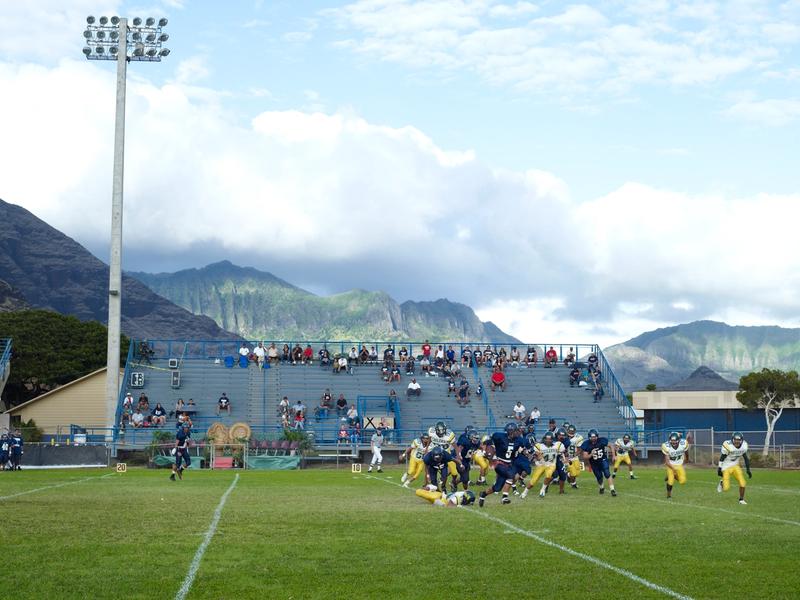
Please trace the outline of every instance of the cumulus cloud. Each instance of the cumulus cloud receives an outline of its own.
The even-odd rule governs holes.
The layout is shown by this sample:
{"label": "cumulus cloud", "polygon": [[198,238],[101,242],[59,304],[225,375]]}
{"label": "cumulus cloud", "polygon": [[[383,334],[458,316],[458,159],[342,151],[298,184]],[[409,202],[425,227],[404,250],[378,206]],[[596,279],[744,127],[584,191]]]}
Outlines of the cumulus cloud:
{"label": "cumulus cloud", "polygon": [[[177,79],[158,87],[141,78],[129,81],[126,160],[125,234],[127,268],[157,271],[178,260],[188,265],[228,258],[270,270],[294,282],[336,292],[354,286],[385,289],[402,300],[447,297],[480,307],[480,314],[524,338],[565,337],[576,331],[620,339],[654,325],[718,314],[756,314],[758,318],[791,319],[800,300],[800,259],[793,249],[800,196],[691,195],[632,182],[586,203],[573,199],[568,183],[549,171],[494,169],[470,149],[446,149],[418,128],[377,124],[349,111],[264,111],[249,122],[220,108],[218,93]],[[23,206],[90,247],[100,247],[108,237],[114,83],[114,72],[81,60],[63,60],[53,67],[0,63],[0,134],[14,143],[0,144],[0,198]]]}
{"label": "cumulus cloud", "polygon": [[761,125],[774,126],[781,126],[800,119],[800,99],[767,99],[763,100],[742,100],[729,107],[724,113],[730,117]]}

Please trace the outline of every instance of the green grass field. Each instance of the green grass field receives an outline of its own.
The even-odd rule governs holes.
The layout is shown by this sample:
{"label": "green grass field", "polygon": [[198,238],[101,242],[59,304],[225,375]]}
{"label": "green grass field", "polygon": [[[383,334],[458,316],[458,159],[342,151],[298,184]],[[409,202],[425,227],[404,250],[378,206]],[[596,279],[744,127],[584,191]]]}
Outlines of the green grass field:
{"label": "green grass field", "polygon": [[[402,470],[393,468],[374,478],[343,469],[278,472],[242,472],[226,500],[217,529],[200,562],[187,598],[419,598],[423,597],[528,598],[559,595],[600,597],[788,598],[800,595],[800,574],[794,567],[800,540],[800,473],[756,470],[747,492],[748,506],[738,506],[736,491],[716,494],[714,470],[689,469],[689,483],[676,488],[672,505],[664,501],[662,469],[637,469],[638,481],[618,478],[619,497],[600,496],[587,474],[581,475],[581,489],[500,505],[498,496],[491,497],[484,509],[438,509],[397,485]],[[93,470],[0,472],[0,497],[5,546],[0,574],[0,590],[16,598],[176,598],[222,498],[237,476],[232,472],[188,472],[182,482],[170,482],[166,471],[134,469],[122,474]]]}

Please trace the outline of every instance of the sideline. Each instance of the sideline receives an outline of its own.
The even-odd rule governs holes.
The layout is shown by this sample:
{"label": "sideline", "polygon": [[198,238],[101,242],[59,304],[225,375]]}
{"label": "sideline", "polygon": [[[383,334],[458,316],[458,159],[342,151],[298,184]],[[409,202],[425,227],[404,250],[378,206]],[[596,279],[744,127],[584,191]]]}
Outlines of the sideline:
{"label": "sideline", "polygon": [[64,482],[57,484],[49,485],[34,489],[16,493],[4,496],[0,496],[0,501],[6,500],[45,490],[58,488],[81,483],[86,481],[103,479],[117,474],[114,472],[99,476],[86,477],[82,479]]}
{"label": "sideline", "polygon": [[224,493],[215,511],[211,522],[206,532],[203,540],[198,548],[190,566],[189,571],[181,587],[175,596],[176,600],[183,600],[188,593],[191,587],[198,570],[204,554],[212,539],[216,531],[223,509],[228,497],[238,483],[239,478],[239,474],[237,473],[232,483]]}
{"label": "sideline", "polygon": [[[623,576],[650,589],[679,600],[693,600],[690,596],[684,595],[645,579],[629,571],[605,562],[595,557],[572,549],[544,538],[531,531],[525,530],[509,522],[491,515],[478,509],[467,507],[459,507],[479,516],[499,524],[519,534],[530,538],[540,543],[618,574]],[[367,475],[367,478],[385,482],[398,487],[404,487],[399,484],[389,480]]]}
{"label": "sideline", "polygon": [[628,492],[624,492],[626,496],[637,498],[654,502],[685,507],[712,511],[750,518],[757,518],[777,523],[786,524],[800,527],[800,522],[748,512],[746,508],[740,511],[733,510],[716,507],[699,505],[660,498],[656,498]]}

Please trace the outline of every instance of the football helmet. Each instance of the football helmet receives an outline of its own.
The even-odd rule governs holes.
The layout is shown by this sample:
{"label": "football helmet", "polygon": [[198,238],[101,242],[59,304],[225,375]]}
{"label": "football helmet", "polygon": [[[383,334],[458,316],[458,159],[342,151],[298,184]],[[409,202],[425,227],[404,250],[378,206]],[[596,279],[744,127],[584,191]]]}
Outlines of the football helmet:
{"label": "football helmet", "polygon": [[554,437],[552,433],[548,431],[543,435],[542,442],[548,447],[553,445]]}
{"label": "football helmet", "polygon": [[443,421],[438,421],[435,426],[435,430],[436,434],[440,436],[444,436],[447,432],[447,427]]}
{"label": "football helmet", "polygon": [[476,499],[475,493],[471,490],[467,490],[462,497],[461,502],[462,505],[469,505],[474,503]]}
{"label": "football helmet", "polygon": [[742,433],[737,431],[733,434],[731,439],[734,446],[734,447],[739,448],[741,447],[744,440],[743,435]]}
{"label": "football helmet", "polygon": [[431,437],[429,433],[423,433],[420,438],[422,442],[426,445],[430,444],[431,438]]}
{"label": "football helmet", "polygon": [[577,430],[575,426],[570,424],[567,428],[567,432],[570,437],[572,437],[577,434]]}
{"label": "football helmet", "polygon": [[512,438],[517,436],[519,432],[519,428],[518,428],[517,424],[513,423],[506,424],[504,429],[509,438]]}
{"label": "football helmet", "polygon": [[674,448],[678,448],[680,440],[679,434],[676,432],[674,432],[669,435],[669,444]]}
{"label": "football helmet", "polygon": [[594,442],[595,441],[599,438],[599,434],[597,430],[595,429],[590,429],[588,432],[587,437],[588,437],[590,441]]}
{"label": "football helmet", "polygon": [[431,460],[436,464],[441,464],[444,460],[444,451],[441,447],[437,446],[431,452]]}
{"label": "football helmet", "polygon": [[471,431],[470,431],[468,436],[469,440],[472,444],[477,445],[479,444],[481,440],[480,436],[478,432],[474,430],[473,430]]}
{"label": "football helmet", "polygon": [[624,434],[622,438],[623,442],[626,443],[630,442],[631,440],[631,436],[628,434]]}

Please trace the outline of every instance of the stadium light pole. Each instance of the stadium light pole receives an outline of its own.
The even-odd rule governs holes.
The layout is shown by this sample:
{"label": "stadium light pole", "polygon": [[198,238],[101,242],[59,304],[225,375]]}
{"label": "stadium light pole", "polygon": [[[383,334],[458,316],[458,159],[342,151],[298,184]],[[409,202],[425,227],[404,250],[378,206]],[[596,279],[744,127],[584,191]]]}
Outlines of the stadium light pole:
{"label": "stadium light pole", "polygon": [[157,62],[169,55],[170,50],[162,45],[170,38],[162,30],[168,23],[166,18],[156,19],[149,17],[144,20],[135,17],[130,25],[127,18],[101,16],[97,21],[92,15],[86,18],[87,27],[83,34],[85,42],[83,53],[88,60],[113,60],[117,61],[115,126],[113,160],[112,199],[109,275],[106,398],[107,421],[112,429],[116,426],[116,410],[119,399],[120,387],[119,374],[120,362],[121,312],[122,292],[121,269],[123,206],[125,112],[127,63],[131,61]]}

